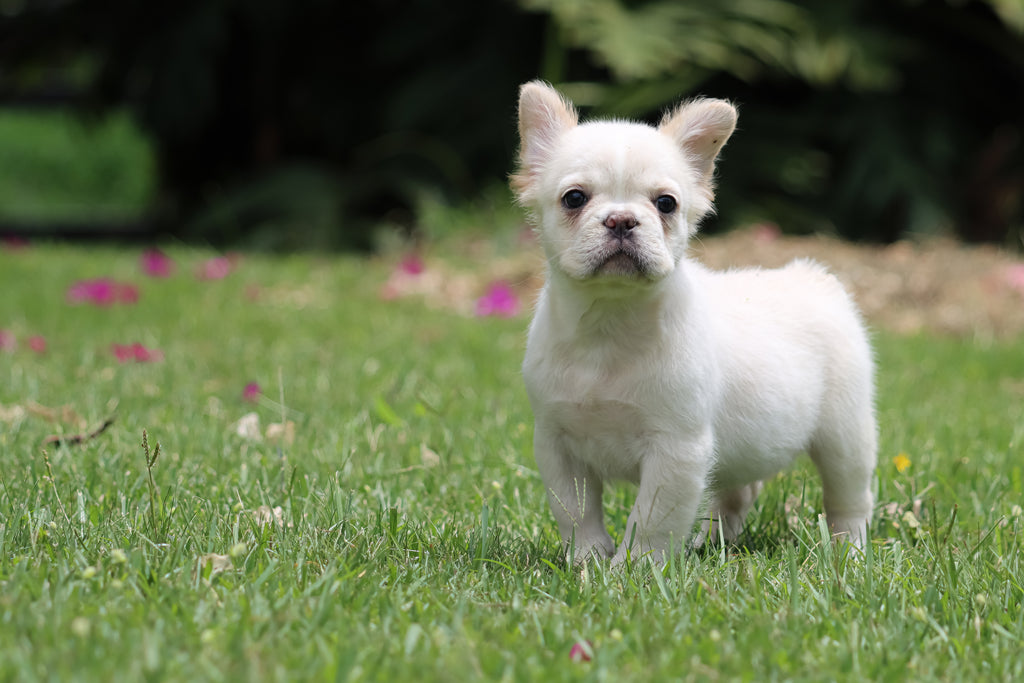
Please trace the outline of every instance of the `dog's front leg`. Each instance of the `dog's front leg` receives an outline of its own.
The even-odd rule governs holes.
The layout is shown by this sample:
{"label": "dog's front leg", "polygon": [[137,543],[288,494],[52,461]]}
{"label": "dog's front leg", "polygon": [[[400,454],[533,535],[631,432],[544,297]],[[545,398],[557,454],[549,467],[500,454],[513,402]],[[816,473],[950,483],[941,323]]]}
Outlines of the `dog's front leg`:
{"label": "dog's front leg", "polygon": [[670,553],[679,553],[689,538],[703,495],[706,478],[713,455],[712,439],[710,433],[670,449],[656,450],[645,457],[636,501],[629,516],[624,538],[612,560],[612,566],[621,564],[629,556],[634,560],[648,554],[659,564],[666,561]]}
{"label": "dog's front leg", "polygon": [[535,458],[546,489],[550,506],[555,517],[567,552],[575,555],[568,558],[570,562],[579,563],[585,562],[591,555],[600,559],[609,558],[616,548],[604,525],[602,502],[603,482],[590,467],[571,456],[559,442],[557,436],[538,426],[534,438]]}

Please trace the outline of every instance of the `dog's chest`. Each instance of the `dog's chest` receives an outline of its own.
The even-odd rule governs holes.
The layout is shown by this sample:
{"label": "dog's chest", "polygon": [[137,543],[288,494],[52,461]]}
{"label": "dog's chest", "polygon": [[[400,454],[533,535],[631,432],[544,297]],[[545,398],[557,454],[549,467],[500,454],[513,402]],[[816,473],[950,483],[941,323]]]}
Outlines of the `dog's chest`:
{"label": "dog's chest", "polygon": [[643,445],[648,439],[649,430],[642,411],[624,401],[598,401],[553,402],[548,405],[548,413],[557,430],[562,447],[576,458],[587,463],[604,477],[637,482],[639,478],[640,464],[646,450]]}
{"label": "dog's chest", "polygon": [[538,367],[528,380],[535,411],[540,419],[554,432],[564,448],[576,458],[589,464],[604,477],[637,481],[641,459],[649,449],[651,437],[660,432],[658,410],[653,410],[641,386],[643,381],[634,374],[613,372],[601,363],[578,363],[566,367]]}

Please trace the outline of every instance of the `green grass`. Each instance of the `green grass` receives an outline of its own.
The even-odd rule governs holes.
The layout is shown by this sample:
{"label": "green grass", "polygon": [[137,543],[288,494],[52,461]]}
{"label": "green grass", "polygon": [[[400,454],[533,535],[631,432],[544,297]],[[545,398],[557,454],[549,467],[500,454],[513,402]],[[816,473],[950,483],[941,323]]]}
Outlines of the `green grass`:
{"label": "green grass", "polygon": [[[167,281],[139,276],[136,252],[36,246],[0,254],[0,327],[17,336],[20,348],[0,355],[0,680],[697,680],[1021,680],[1024,625],[1021,534],[1024,359],[1019,343],[983,346],[970,342],[877,335],[881,447],[873,541],[865,557],[849,557],[829,543],[819,520],[821,486],[806,462],[767,484],[739,548],[693,554],[659,571],[641,562],[623,572],[592,563],[583,573],[565,568],[531,453],[532,420],[518,373],[527,319],[473,319],[426,308],[415,300],[381,301],[377,294],[391,263],[343,257],[244,257],[226,280],[199,283],[190,272],[208,253],[171,248],[179,272]],[[65,290],[75,280],[103,276],[140,284],[139,304],[102,309],[65,303]],[[53,423],[35,406],[70,407],[90,429],[115,413],[116,422],[86,444],[42,448],[45,436],[82,429],[69,413]],[[234,424],[252,410],[267,424],[294,421],[294,442],[249,441],[237,435]],[[109,345],[136,341],[165,352],[159,364],[117,364]],[[633,491],[620,485],[605,497],[610,526],[621,534]],[[280,507],[283,525],[260,523],[259,506]],[[264,390],[256,406],[243,402],[242,389],[253,380]],[[570,661],[573,644],[590,641],[590,662]],[[49,347],[40,356],[23,343],[31,335],[44,335]],[[912,463],[900,474],[891,460],[902,451]],[[151,469],[141,443],[145,429],[150,448]],[[786,508],[803,516],[788,523]]]}
{"label": "green grass", "polygon": [[78,119],[73,113],[56,110],[6,110],[0,112],[0,220],[28,223],[49,221],[74,222],[129,220],[139,218],[149,207],[155,187],[154,159],[150,146],[126,113],[118,113],[96,120]]}

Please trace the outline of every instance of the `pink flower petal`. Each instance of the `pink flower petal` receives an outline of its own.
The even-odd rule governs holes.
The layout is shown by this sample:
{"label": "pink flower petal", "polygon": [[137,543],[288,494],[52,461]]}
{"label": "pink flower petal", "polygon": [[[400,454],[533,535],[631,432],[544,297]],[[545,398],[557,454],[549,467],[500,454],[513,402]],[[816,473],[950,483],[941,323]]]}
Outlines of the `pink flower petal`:
{"label": "pink flower petal", "polygon": [[250,382],[245,387],[243,391],[243,399],[247,402],[256,402],[261,394],[261,390],[257,382]]}
{"label": "pink flower petal", "polygon": [[130,361],[139,362],[156,362],[164,360],[164,355],[162,351],[155,349],[148,349],[138,341],[132,344],[112,344],[112,351],[116,359],[121,363],[125,363]]}
{"label": "pink flower petal", "polygon": [[72,303],[91,303],[99,305],[109,305],[113,300],[113,284],[109,279],[101,278],[93,280],[85,280],[74,283],[68,290],[67,295],[68,301]]}
{"label": "pink flower petal", "polygon": [[168,256],[158,249],[150,249],[143,252],[140,258],[140,266],[143,273],[151,277],[163,278],[168,277],[174,272],[174,263]]}
{"label": "pink flower petal", "polygon": [[233,269],[234,265],[232,259],[224,256],[209,259],[203,263],[197,268],[196,277],[201,280],[217,280],[222,279],[229,275]]}
{"label": "pink flower petal", "polygon": [[136,361],[141,362],[154,362],[163,361],[164,355],[162,351],[155,349],[147,349],[141,343],[136,343],[133,348]]}
{"label": "pink flower petal", "polygon": [[131,345],[125,345],[114,343],[112,346],[112,351],[118,362],[123,363],[133,359],[134,356]]}
{"label": "pink flower petal", "polygon": [[47,349],[47,343],[44,337],[37,335],[35,335],[28,338],[28,345],[31,350],[39,354],[45,353]]}
{"label": "pink flower petal", "polygon": [[476,316],[489,316],[512,317],[518,314],[520,309],[520,304],[513,290],[505,283],[500,281],[491,284],[486,294],[477,300],[476,311]]}
{"label": "pink flower petal", "polygon": [[768,243],[777,240],[782,234],[779,226],[774,223],[768,222],[762,222],[753,226],[753,233],[755,242]]}
{"label": "pink flower petal", "polygon": [[1004,280],[1009,287],[1024,295],[1024,263],[1019,263],[1008,266],[1004,271]]}
{"label": "pink flower petal", "polygon": [[14,334],[6,330],[0,329],[0,351],[12,352],[16,350],[17,346],[17,341]]}
{"label": "pink flower petal", "polygon": [[591,652],[593,652],[593,646],[589,640],[585,643],[575,642],[570,651],[570,660],[574,662],[583,662],[591,660]]}
{"label": "pink flower petal", "polygon": [[0,242],[5,249],[12,251],[24,249],[29,246],[29,242],[26,238],[16,235],[8,235],[0,239]]}
{"label": "pink flower petal", "polygon": [[411,254],[407,256],[399,263],[398,270],[405,274],[414,276],[422,273],[425,268],[423,261],[417,254]]}
{"label": "pink flower petal", "polygon": [[83,280],[75,283],[67,290],[67,299],[71,304],[88,303],[100,306],[109,306],[115,303],[128,304],[137,303],[139,296],[138,288],[134,285],[126,283],[119,283],[107,278],[99,278],[91,280]]}
{"label": "pink flower petal", "polygon": [[134,304],[138,302],[139,296],[139,291],[137,286],[129,284],[118,284],[115,288],[115,299],[118,303],[127,304]]}

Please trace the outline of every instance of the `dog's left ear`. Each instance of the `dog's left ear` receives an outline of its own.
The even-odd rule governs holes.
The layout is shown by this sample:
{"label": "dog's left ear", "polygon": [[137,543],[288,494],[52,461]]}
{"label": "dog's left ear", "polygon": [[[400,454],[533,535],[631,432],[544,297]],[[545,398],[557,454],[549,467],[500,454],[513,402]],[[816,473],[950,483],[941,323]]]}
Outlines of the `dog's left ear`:
{"label": "dog's left ear", "polygon": [[727,101],[715,99],[697,99],[683,104],[666,115],[659,126],[659,131],[674,139],[694,166],[702,190],[709,202],[713,199],[713,179],[715,159],[735,128],[738,116],[736,108]]}

